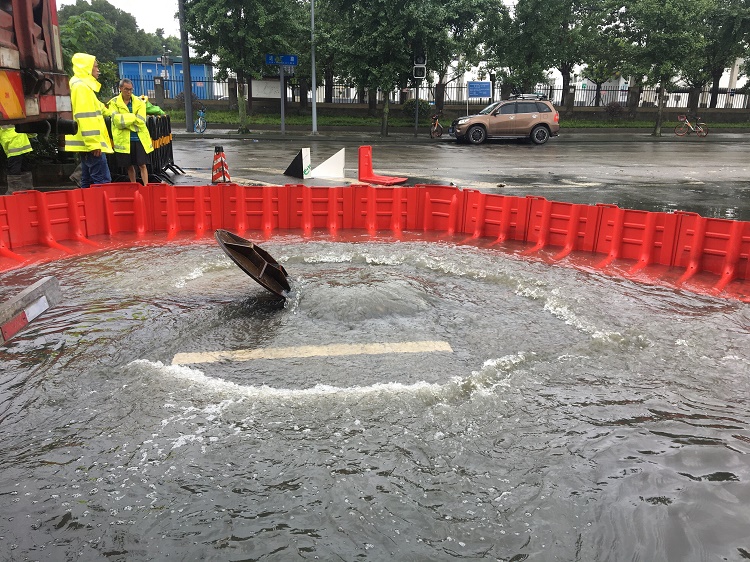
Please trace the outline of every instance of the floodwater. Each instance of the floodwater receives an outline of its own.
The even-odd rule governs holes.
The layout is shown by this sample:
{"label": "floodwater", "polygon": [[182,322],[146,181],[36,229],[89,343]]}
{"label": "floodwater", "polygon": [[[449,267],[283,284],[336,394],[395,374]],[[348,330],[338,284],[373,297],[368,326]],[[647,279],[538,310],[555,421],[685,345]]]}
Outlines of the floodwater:
{"label": "floodwater", "polygon": [[[65,301],[39,318],[0,351],[0,560],[405,560],[713,561],[750,559],[750,305],[525,260],[511,251],[416,238],[339,240],[282,235],[261,243],[289,272],[293,293],[282,302],[245,276],[210,239],[97,253],[0,274],[0,301],[48,274],[59,278]],[[444,342],[450,350],[390,354],[295,357],[172,366],[177,353],[402,342]]]}

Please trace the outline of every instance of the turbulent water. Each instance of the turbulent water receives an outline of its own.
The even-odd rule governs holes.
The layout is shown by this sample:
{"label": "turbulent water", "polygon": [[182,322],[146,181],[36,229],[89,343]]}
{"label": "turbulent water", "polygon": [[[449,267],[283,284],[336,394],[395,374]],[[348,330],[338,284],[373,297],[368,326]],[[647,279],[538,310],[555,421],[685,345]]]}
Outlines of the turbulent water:
{"label": "turbulent water", "polygon": [[[701,561],[750,559],[750,305],[651,286],[527,260],[497,249],[421,241],[368,240],[345,242],[284,236],[261,244],[288,269],[293,291],[283,303],[244,275],[211,240],[97,253],[0,274],[2,302],[45,275],[57,276],[65,298],[0,350],[0,560],[422,560]],[[446,342],[452,351],[311,357],[171,365],[177,353],[423,341]]]}

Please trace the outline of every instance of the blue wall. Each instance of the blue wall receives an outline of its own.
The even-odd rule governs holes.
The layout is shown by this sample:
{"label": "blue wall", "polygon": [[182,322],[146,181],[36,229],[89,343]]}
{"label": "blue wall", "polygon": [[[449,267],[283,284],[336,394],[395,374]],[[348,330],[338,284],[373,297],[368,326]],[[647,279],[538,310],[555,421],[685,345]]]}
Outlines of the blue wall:
{"label": "blue wall", "polygon": [[[161,57],[124,57],[117,59],[119,78],[127,78],[133,81],[135,95],[145,94],[152,98],[154,94],[154,76],[160,76],[164,78],[165,97],[174,98],[184,90],[182,57],[176,57],[166,66],[162,65]],[[213,66],[204,64],[190,64],[190,70],[193,93],[200,99],[214,99],[215,95],[213,79]]]}

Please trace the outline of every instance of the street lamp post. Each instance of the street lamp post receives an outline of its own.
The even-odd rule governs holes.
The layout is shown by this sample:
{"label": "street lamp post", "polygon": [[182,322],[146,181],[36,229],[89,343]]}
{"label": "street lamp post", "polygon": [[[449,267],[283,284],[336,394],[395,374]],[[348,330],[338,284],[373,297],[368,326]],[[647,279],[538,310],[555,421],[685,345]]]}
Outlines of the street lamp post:
{"label": "street lamp post", "polygon": [[312,135],[318,135],[317,122],[317,114],[316,97],[317,89],[316,76],[315,53],[314,22],[314,9],[315,1],[311,0],[311,62],[312,98]]}
{"label": "street lamp post", "polygon": [[185,110],[186,128],[186,132],[194,132],[193,126],[192,91],[192,84],[190,70],[189,48],[187,31],[185,27],[184,0],[178,0],[179,19],[182,53],[183,85],[183,90]]}

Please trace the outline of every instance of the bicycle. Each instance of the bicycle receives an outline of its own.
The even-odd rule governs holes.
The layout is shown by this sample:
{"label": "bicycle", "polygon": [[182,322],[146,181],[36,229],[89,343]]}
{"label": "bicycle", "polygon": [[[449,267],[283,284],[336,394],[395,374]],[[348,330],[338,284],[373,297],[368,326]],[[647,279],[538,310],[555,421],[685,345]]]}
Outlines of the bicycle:
{"label": "bicycle", "polygon": [[207,125],[207,121],[205,117],[206,112],[204,107],[202,107],[197,110],[197,118],[194,123],[194,131],[198,133],[204,133],[206,129]]}
{"label": "bicycle", "polygon": [[443,128],[439,121],[439,114],[435,114],[431,116],[432,122],[430,129],[430,138],[437,138],[442,136],[443,132]]}
{"label": "bicycle", "polygon": [[687,115],[679,115],[677,120],[681,122],[676,126],[674,131],[677,136],[684,136],[693,132],[695,132],[698,137],[706,137],[708,133],[708,128],[705,123],[700,122],[700,117],[695,116],[695,126],[691,123]]}

